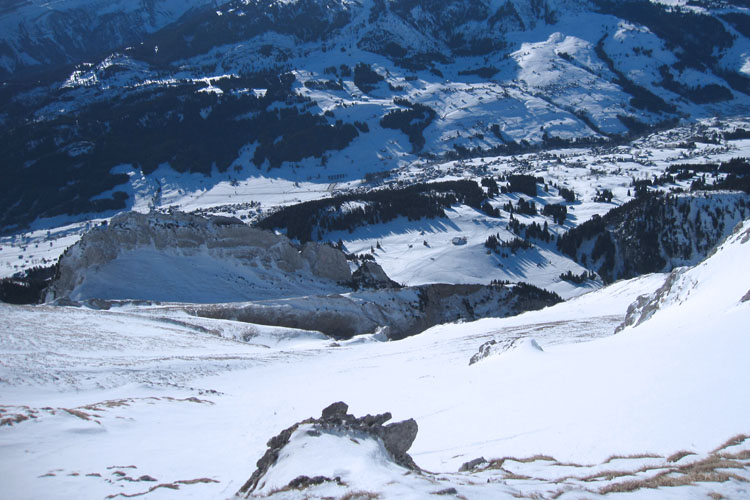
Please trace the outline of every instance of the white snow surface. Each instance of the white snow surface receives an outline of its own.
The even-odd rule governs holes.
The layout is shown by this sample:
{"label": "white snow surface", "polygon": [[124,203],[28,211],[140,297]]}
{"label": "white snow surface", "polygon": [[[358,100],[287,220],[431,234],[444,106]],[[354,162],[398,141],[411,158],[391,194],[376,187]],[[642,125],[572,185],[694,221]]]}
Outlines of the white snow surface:
{"label": "white snow surface", "polygon": [[[347,401],[353,414],[392,412],[395,420],[415,418],[420,430],[409,454],[429,473],[409,476],[386,460],[376,440],[356,446],[345,436],[328,435],[316,444],[299,435],[277,465],[275,486],[296,475],[332,474],[347,478],[345,488],[329,483],[304,491],[280,491],[278,498],[318,498],[359,490],[383,494],[383,498],[432,498],[432,493],[451,487],[468,498],[510,498],[515,494],[548,496],[561,488],[570,490],[565,498],[596,497],[619,481],[647,479],[659,472],[685,477],[668,468],[713,457],[712,451],[734,435],[742,435],[722,450],[736,452],[749,448],[750,401],[741,394],[750,382],[746,361],[750,351],[747,261],[750,256],[750,222],[745,222],[711,258],[684,272],[657,296],[662,304],[649,320],[612,336],[628,305],[639,295],[652,293],[664,283],[665,275],[654,275],[616,284],[551,308],[511,318],[442,325],[400,342],[379,342],[371,336],[337,344],[304,332],[171,315],[157,309],[132,307],[102,311],[45,306],[27,307],[0,305],[0,399],[2,406],[0,469],[7,498],[98,498],[147,492],[147,498],[230,498],[252,473],[269,437],[337,400]],[[738,478],[655,489],[636,488],[630,493],[637,498],[704,498],[712,491],[737,499],[747,495],[748,463],[729,468]],[[534,341],[542,348],[516,348],[468,365],[481,344],[516,339],[527,347]],[[481,456],[489,460],[508,456],[501,468],[456,474],[460,464]],[[255,334],[250,343],[238,341],[242,327]],[[697,454],[671,461],[665,458],[680,450]],[[585,480],[580,478],[614,470],[627,472]]]}

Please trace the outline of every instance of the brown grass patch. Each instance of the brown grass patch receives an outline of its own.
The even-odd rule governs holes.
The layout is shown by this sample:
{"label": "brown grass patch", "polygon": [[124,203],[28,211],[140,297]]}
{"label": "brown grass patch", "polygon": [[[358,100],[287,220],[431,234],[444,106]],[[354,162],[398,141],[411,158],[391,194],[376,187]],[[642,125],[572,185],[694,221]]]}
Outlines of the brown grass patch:
{"label": "brown grass patch", "polygon": [[538,454],[533,456],[524,458],[518,458],[506,457],[506,460],[511,460],[522,463],[531,463],[537,461],[547,461],[558,462],[555,458],[548,455]]}
{"label": "brown grass patch", "polygon": [[380,498],[380,494],[368,491],[357,490],[355,491],[351,491],[340,497],[339,496],[339,500],[375,500]]}
{"label": "brown grass patch", "polygon": [[197,478],[199,479],[182,480],[178,480],[171,483],[164,483],[153,486],[146,491],[132,494],[121,493],[109,495],[104,498],[111,499],[121,496],[127,498],[131,498],[146,495],[158,489],[163,488],[175,490],[179,490],[180,485],[188,485],[206,483],[218,483],[219,481],[207,478]]}
{"label": "brown grass patch", "polygon": [[607,470],[585,476],[578,478],[573,477],[569,477],[563,478],[564,480],[571,479],[575,479],[586,482],[601,481],[610,481],[617,478],[622,477],[628,476],[632,476],[638,471],[627,471]]}
{"label": "brown grass patch", "polygon": [[677,476],[669,475],[671,471],[665,471],[651,478],[638,480],[636,479],[613,484],[604,487],[599,490],[599,494],[630,492],[646,488],[653,489],[664,487],[675,487],[691,485],[700,482],[706,482],[721,483],[733,479],[747,483],[747,480],[735,474],[716,472],[694,473]]}
{"label": "brown grass patch", "polygon": [[184,480],[180,480],[173,482],[176,484],[180,484],[189,485],[196,484],[219,483],[219,481],[213,479],[207,478],[200,478],[196,479]]}
{"label": "brown grass patch", "polygon": [[678,468],[679,471],[689,473],[696,472],[700,473],[707,472],[712,472],[718,469],[744,469],[746,464],[736,461],[722,458],[717,455],[712,455],[701,460],[682,466]]}
{"label": "brown grass patch", "polygon": [[537,461],[549,461],[557,463],[557,460],[553,457],[548,455],[539,454],[529,457],[522,458],[510,457],[506,457],[495,459],[490,460],[486,465],[482,467],[482,470],[486,470],[491,469],[493,470],[502,469],[503,465],[506,461],[514,461],[520,463],[531,463]]}
{"label": "brown grass patch", "polygon": [[749,439],[750,439],[750,435],[743,434],[739,434],[732,437],[713,451],[712,453],[716,453],[727,448],[739,445],[740,444]]}
{"label": "brown grass patch", "polygon": [[485,470],[492,469],[490,470],[495,470],[502,469],[503,463],[504,465],[505,458],[500,458],[502,459],[494,459],[490,460],[488,464],[485,468]]}
{"label": "brown grass patch", "polygon": [[717,455],[711,455],[703,459],[692,463],[674,467],[670,467],[649,478],[629,480],[605,486],[599,490],[600,495],[615,492],[630,492],[645,488],[652,489],[663,487],[674,487],[691,485],[702,482],[722,483],[731,479],[743,482],[749,481],[745,478],[731,472],[725,472],[725,469],[745,469],[746,465],[740,462],[723,458]]}
{"label": "brown grass patch", "polygon": [[96,420],[89,414],[79,410],[75,409],[62,408],[62,410],[68,413],[69,414],[84,420],[89,421],[93,421],[97,423],[101,423]]}
{"label": "brown grass patch", "polygon": [[634,459],[663,458],[662,456],[651,453],[641,453],[643,454],[620,455],[612,455],[601,464],[606,464],[611,462],[615,460],[627,460]]}
{"label": "brown grass patch", "polygon": [[5,426],[3,425],[11,426],[15,424],[20,423],[30,418],[30,416],[21,414],[17,414],[7,417],[3,418],[0,422],[0,426]]}
{"label": "brown grass patch", "polygon": [[678,461],[687,456],[692,455],[696,455],[694,454],[696,453],[685,450],[681,450],[681,451],[676,452],[671,455],[666,459],[668,463],[673,463]]}
{"label": "brown grass patch", "polygon": [[529,476],[514,473],[505,469],[501,469],[504,474],[503,479],[508,480],[528,480],[533,479]]}
{"label": "brown grass patch", "polygon": [[746,450],[742,450],[735,453],[719,453],[717,456],[721,458],[733,460],[750,460],[750,449]]}

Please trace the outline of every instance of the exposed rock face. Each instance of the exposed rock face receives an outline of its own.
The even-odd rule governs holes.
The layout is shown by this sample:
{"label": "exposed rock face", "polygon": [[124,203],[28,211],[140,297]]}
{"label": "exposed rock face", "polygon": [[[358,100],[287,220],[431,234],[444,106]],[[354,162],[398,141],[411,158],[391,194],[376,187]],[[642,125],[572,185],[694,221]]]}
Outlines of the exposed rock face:
{"label": "exposed rock face", "polygon": [[360,266],[352,275],[355,288],[398,288],[401,286],[389,278],[381,266],[373,261],[365,261]]}
{"label": "exposed rock face", "polygon": [[544,352],[544,350],[534,338],[526,338],[522,336],[515,337],[502,339],[492,339],[484,343],[479,347],[478,352],[471,357],[469,363],[470,366],[492,356],[496,356],[508,351],[520,348],[530,349],[539,352]]}
{"label": "exposed rock face", "polygon": [[[347,413],[348,405],[343,402],[336,402],[325,408],[318,419],[311,418],[298,422],[272,438],[267,443],[268,449],[258,461],[256,470],[238,492],[238,496],[249,497],[258,487],[263,477],[276,463],[282,450],[288,443],[293,433],[302,425],[312,424],[312,429],[307,431],[310,436],[314,437],[326,432],[355,436],[365,434],[382,442],[393,461],[409,470],[421,471],[407,452],[415,440],[418,430],[418,424],[412,419],[386,425],[382,425],[392,418],[391,414],[368,415],[359,418]],[[299,476],[291,481],[287,487],[293,488],[330,481],[338,482],[337,478]]]}
{"label": "exposed rock face", "polygon": [[375,332],[381,327],[387,327],[388,339],[398,340],[421,332],[436,325],[459,320],[474,320],[487,317],[506,317],[556,304],[561,301],[559,296],[529,285],[519,284],[514,286],[434,284],[394,289],[365,290],[353,293],[298,297],[289,299],[237,304],[216,304],[201,306],[189,306],[184,309],[191,314],[218,319],[226,319],[266,325],[316,330],[338,339],[346,339],[357,335]]}
{"label": "exposed rock face", "polygon": [[351,279],[351,273],[346,258],[342,252],[330,246],[308,242],[303,246],[302,257],[309,262],[313,273],[317,276],[335,281],[343,282]]}
{"label": "exposed rock face", "polygon": [[[99,227],[88,233],[61,257],[59,271],[47,295],[47,301],[69,296],[77,300],[90,298],[179,300],[186,294],[190,298],[190,290],[175,290],[173,299],[169,295],[157,297],[137,296],[148,293],[141,290],[159,289],[159,283],[147,283],[152,276],[155,281],[164,263],[173,264],[187,275],[199,275],[200,270],[193,267],[198,260],[205,267],[204,272],[209,279],[220,273],[211,269],[214,264],[225,273],[224,279],[232,280],[233,273],[242,278],[247,288],[273,280],[280,281],[275,288],[283,290],[284,282],[301,276],[308,281],[322,280],[332,283],[350,281],[351,274],[343,252],[331,247],[315,243],[307,243],[301,252],[285,237],[247,226],[238,219],[223,217],[205,218],[183,213],[164,214],[158,213],[145,214],[130,212],[116,216],[106,227]],[[92,295],[102,288],[91,287],[91,282],[97,281],[97,273],[118,276],[127,272],[127,265],[138,267],[144,274],[137,283],[112,283],[109,296]],[[232,283],[240,293],[238,300],[252,298],[252,294],[241,297],[243,284]],[[140,288],[133,295],[128,296],[128,286]],[[175,286],[180,287],[179,277],[175,277]],[[149,265],[154,266],[153,273],[148,273]],[[85,286],[89,279],[89,289]]]}

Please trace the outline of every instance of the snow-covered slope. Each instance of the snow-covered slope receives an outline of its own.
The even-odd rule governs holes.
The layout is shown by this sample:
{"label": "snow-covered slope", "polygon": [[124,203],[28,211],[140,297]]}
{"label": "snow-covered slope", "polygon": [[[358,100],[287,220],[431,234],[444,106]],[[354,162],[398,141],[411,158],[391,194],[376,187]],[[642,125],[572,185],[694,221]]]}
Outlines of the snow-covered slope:
{"label": "snow-covered slope", "polygon": [[[616,141],[679,122],[715,116],[741,117],[749,107],[750,79],[746,74],[748,46],[742,8],[725,5],[685,6],[675,10],[650,2],[454,0],[450,2],[370,1],[243,2],[237,0],[199,13],[141,40],[131,48],[80,65],[63,79],[51,75],[48,84],[37,86],[36,80],[3,89],[1,150],[15,184],[0,197],[0,224],[12,232],[40,218],[133,207],[144,185],[158,191],[157,169],[208,175],[207,188],[220,180],[238,182],[284,166],[290,174],[278,175],[291,182],[312,182],[321,190],[333,181],[354,181],[423,159],[431,161],[524,152],[534,148]],[[189,175],[170,188],[177,192],[195,188]],[[55,189],[44,190],[34,181],[40,177],[55,178]]]}
{"label": "snow-covered slope", "polygon": [[[750,244],[750,223],[745,222],[713,255],[694,268],[682,272],[654,296],[659,309],[639,326],[611,335],[637,296],[651,293],[663,283],[657,275],[619,283],[554,307],[510,318],[440,326],[400,342],[378,342],[371,336],[329,346],[330,341],[291,337],[282,346],[250,346],[214,336],[241,338],[237,323],[174,315],[148,308],[102,311],[59,308],[2,306],[0,375],[4,425],[0,426],[4,450],[0,458],[5,490],[14,498],[73,498],[149,492],[155,498],[225,498],[233,496],[251,475],[269,437],[335,402],[345,400],[355,415],[391,411],[395,420],[414,418],[420,429],[409,453],[428,473],[410,476],[391,466],[375,441],[348,435],[298,436],[294,443],[322,461],[284,460],[285,477],[322,473],[346,477],[346,484],[326,483],[297,491],[292,488],[274,493],[279,498],[342,496],[361,489],[384,498],[429,498],[443,489],[471,498],[568,495],[594,498],[618,490],[637,498],[704,498],[708,493],[742,499],[749,476],[747,457],[750,409],[737,390],[750,384],[745,361],[750,350],[745,327],[750,319],[746,266]],[[501,351],[470,365],[469,360],[488,341],[519,347]],[[485,457],[466,472],[456,473],[462,463]],[[188,351],[201,344],[210,348],[194,356]],[[339,450],[353,461],[335,461]],[[369,469],[387,479],[373,482]]]}
{"label": "snow-covered slope", "polygon": [[136,44],[147,34],[154,32],[177,20],[188,11],[201,7],[215,6],[218,2],[211,0],[145,0],[139,1],[61,0],[50,2],[39,0],[11,0],[0,6],[0,78],[17,78],[29,70],[40,72],[46,68],[91,61],[127,44]]}
{"label": "snow-covered slope", "polygon": [[662,287],[650,295],[641,297],[629,308],[626,320],[620,328],[626,332],[633,328],[638,332],[640,324],[645,324],[644,330],[655,330],[667,327],[679,331],[687,325],[694,323],[704,323],[716,315],[719,322],[715,324],[717,334],[725,330],[734,331],[730,318],[736,314],[741,314],[745,305],[750,299],[750,283],[743,279],[736,279],[737,274],[747,271],[747,247],[750,243],[750,221],[745,221],[737,226],[731,235],[704,261],[692,268],[681,268],[672,272]]}

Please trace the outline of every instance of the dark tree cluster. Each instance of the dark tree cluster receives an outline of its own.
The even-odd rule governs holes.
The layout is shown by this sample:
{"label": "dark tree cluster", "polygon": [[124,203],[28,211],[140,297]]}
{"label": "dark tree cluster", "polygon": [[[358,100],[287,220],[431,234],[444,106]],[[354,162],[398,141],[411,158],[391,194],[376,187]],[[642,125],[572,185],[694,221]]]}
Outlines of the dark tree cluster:
{"label": "dark tree cluster", "polygon": [[508,249],[514,254],[520,250],[526,250],[532,248],[532,243],[528,240],[516,237],[510,240],[501,240],[499,234],[494,235],[490,235],[485,242],[485,247],[493,252],[498,253],[503,249]]}
{"label": "dark tree cluster", "polygon": [[724,133],[724,138],[727,140],[733,140],[750,139],[750,131],[742,128],[738,128],[733,131]]}
{"label": "dark tree cluster", "polygon": [[575,274],[570,270],[565,273],[562,273],[559,277],[562,281],[567,281],[574,284],[580,285],[590,280],[594,280],[596,278],[596,274],[589,271],[585,271],[580,274]]}
{"label": "dark tree cluster", "polygon": [[611,203],[614,196],[610,189],[604,189],[600,191],[598,188],[594,199],[595,202]]}
{"label": "dark tree cluster", "polygon": [[[446,216],[444,210],[458,203],[480,209],[485,199],[484,190],[474,181],[447,181],[438,183],[420,184],[398,189],[386,189],[360,194],[350,194],[327,199],[316,200],[282,208],[259,222],[257,226],[264,229],[285,229],[288,237],[303,242],[322,239],[328,231],[351,231],[364,225],[389,222],[399,217],[406,217],[410,220],[429,219]],[[361,206],[352,209],[353,202]]]}
{"label": "dark tree cluster", "polygon": [[408,136],[414,152],[418,152],[424,147],[425,141],[423,134],[424,129],[431,124],[437,115],[433,109],[425,105],[417,103],[412,103],[405,99],[395,98],[393,103],[408,109],[395,109],[390,111],[380,119],[380,125],[385,128],[399,130]]}
{"label": "dark tree cluster", "polygon": [[556,224],[560,225],[564,224],[567,217],[567,207],[563,204],[548,204],[543,207],[542,214],[545,216],[551,217]]}
{"label": "dark tree cluster", "polygon": [[44,298],[44,292],[51,282],[55,275],[57,270],[57,266],[49,267],[36,267],[29,269],[22,273],[18,273],[12,277],[0,280],[0,301],[13,304],[36,304],[41,302]]}
{"label": "dark tree cluster", "polygon": [[490,79],[499,72],[499,69],[491,66],[489,67],[483,67],[467,70],[463,70],[459,71],[459,76],[466,76],[475,75],[481,78],[486,79]]}
{"label": "dark tree cluster", "polygon": [[341,81],[329,80],[308,80],[304,82],[304,86],[309,89],[316,90],[343,91],[344,89]]}
{"label": "dark tree cluster", "polygon": [[[695,177],[690,187],[690,191],[735,190],[750,193],[750,161],[746,158],[733,158],[719,164],[714,163],[696,164],[676,164],[668,167],[668,173],[676,173],[675,178],[681,180],[687,180]],[[706,179],[706,175],[713,177],[712,183]],[[727,174],[722,177],[718,174]],[[703,174],[697,178],[698,173]]]}
{"label": "dark tree cluster", "polygon": [[576,196],[575,192],[571,189],[564,187],[560,187],[559,190],[559,194],[566,202],[570,203],[574,203],[576,200]]}
{"label": "dark tree cluster", "polygon": [[592,218],[563,234],[558,238],[557,245],[558,249],[573,259],[578,259],[578,251],[584,242],[592,239],[606,230],[606,224],[603,218],[596,213]]}
{"label": "dark tree cluster", "polygon": [[517,213],[523,215],[533,216],[538,214],[535,202],[531,200],[525,200],[524,198],[520,198],[517,203],[515,208],[510,201],[506,203],[503,207],[503,209],[511,214]]}
{"label": "dark tree cluster", "polygon": [[513,284],[513,290],[528,304],[529,302],[542,304],[549,303],[555,304],[563,301],[561,297],[557,294],[524,282]]}
{"label": "dark tree cluster", "polygon": [[487,188],[488,197],[492,198],[500,194],[500,189],[495,179],[491,177],[485,177],[487,178],[482,178],[481,183],[483,187]]}
{"label": "dark tree cluster", "polygon": [[522,175],[511,175],[507,176],[508,185],[507,188],[507,192],[524,194],[530,197],[537,197],[537,182],[545,183],[543,179],[538,179],[533,176],[520,174]]}
{"label": "dark tree cluster", "polygon": [[672,262],[683,262],[696,254],[704,257],[726,233],[725,221],[734,221],[744,219],[748,213],[747,195],[739,193],[730,197],[723,197],[725,208],[715,207],[703,198],[667,195],[656,192],[647,192],[625,204],[611,210],[603,217],[596,215],[586,222],[568,231],[557,239],[558,250],[587,267],[595,269],[605,282],[611,282],[617,279],[633,277],[652,272],[661,272],[671,270]]}
{"label": "dark tree cluster", "polygon": [[360,62],[355,66],[353,82],[363,93],[369,93],[373,91],[380,82],[384,81],[384,77],[372,69],[369,64]]}
{"label": "dark tree cluster", "polygon": [[501,211],[497,208],[492,205],[489,201],[485,201],[481,206],[481,211],[487,215],[491,217],[499,218],[501,215]]}
{"label": "dark tree cluster", "polygon": [[540,241],[549,242],[552,240],[552,235],[549,230],[546,220],[542,226],[537,221],[527,225],[519,222],[516,218],[511,218],[508,224],[508,230],[519,236],[523,236],[525,240],[535,239]]}
{"label": "dark tree cluster", "polygon": [[534,239],[545,242],[549,243],[552,239],[552,235],[549,231],[547,222],[545,221],[543,226],[536,222],[531,223],[524,228],[525,239],[529,240]]}

